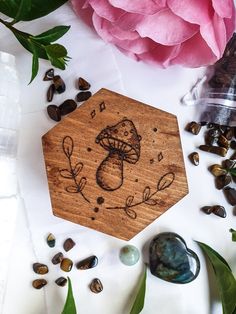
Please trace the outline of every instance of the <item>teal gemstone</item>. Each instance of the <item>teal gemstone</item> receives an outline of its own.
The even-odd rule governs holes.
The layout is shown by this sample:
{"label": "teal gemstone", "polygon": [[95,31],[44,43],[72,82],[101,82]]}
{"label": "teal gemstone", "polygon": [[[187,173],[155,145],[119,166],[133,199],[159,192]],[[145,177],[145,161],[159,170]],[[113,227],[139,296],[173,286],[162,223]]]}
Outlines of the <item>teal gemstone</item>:
{"label": "teal gemstone", "polygon": [[177,234],[169,232],[164,232],[166,233],[161,233],[155,237],[153,239],[150,244],[149,251],[149,256],[150,270],[153,275],[167,281],[174,283],[178,283],[182,284],[187,283],[193,281],[197,277],[200,270],[200,262],[197,254],[188,248],[187,247],[184,239]]}
{"label": "teal gemstone", "polygon": [[139,251],[135,246],[131,245],[127,245],[122,248],[121,248],[119,257],[122,263],[128,266],[131,266],[137,263],[140,257],[140,255]]}

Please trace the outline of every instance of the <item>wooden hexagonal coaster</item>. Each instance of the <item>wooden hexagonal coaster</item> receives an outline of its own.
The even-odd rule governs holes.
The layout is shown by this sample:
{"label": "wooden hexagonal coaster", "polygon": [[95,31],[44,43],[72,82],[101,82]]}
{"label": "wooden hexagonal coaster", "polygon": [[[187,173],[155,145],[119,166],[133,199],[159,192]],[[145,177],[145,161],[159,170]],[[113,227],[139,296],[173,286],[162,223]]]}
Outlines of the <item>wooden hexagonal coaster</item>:
{"label": "wooden hexagonal coaster", "polygon": [[53,212],[57,216],[125,240],[129,240],[187,194],[188,189],[176,116],[171,114],[102,88],[75,111],[66,117],[46,134],[42,138],[45,161]]}

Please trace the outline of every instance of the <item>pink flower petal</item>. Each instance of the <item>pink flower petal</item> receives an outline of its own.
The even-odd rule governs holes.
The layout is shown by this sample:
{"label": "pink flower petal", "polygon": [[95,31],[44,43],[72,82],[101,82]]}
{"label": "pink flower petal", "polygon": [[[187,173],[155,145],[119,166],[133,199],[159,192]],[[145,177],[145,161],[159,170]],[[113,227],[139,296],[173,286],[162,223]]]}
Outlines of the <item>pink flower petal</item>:
{"label": "pink flower petal", "polygon": [[180,64],[187,67],[198,67],[204,65],[213,64],[217,59],[209,47],[206,43],[202,38],[199,32],[196,35],[181,45],[181,48],[177,57],[176,57],[169,63],[172,65],[176,64]]}
{"label": "pink flower petal", "polygon": [[225,18],[231,18],[234,9],[234,5],[232,0],[212,0],[212,4],[214,9],[219,16]]}
{"label": "pink flower petal", "polygon": [[213,14],[213,11],[210,0],[167,0],[167,4],[172,11],[172,12],[188,22],[200,25],[208,22],[211,18]]}
{"label": "pink flower petal", "polygon": [[91,27],[93,27],[92,19],[93,9],[89,6],[87,6],[87,0],[71,0],[72,6],[77,15],[78,15],[82,18],[85,23]]}
{"label": "pink flower petal", "polygon": [[226,34],[227,40],[231,37],[235,29],[235,10],[233,10],[232,17],[231,19],[225,18],[224,21],[226,29]]}
{"label": "pink flower petal", "polygon": [[153,0],[108,0],[112,6],[125,10],[127,12],[142,14],[146,15],[153,14],[157,12],[165,7],[165,0],[161,0],[157,2],[153,2]]}
{"label": "pink flower petal", "polygon": [[200,32],[203,38],[211,49],[217,58],[220,58],[222,55],[227,42],[226,37],[226,28],[224,22],[224,20],[215,13],[211,22],[200,26]]}
{"label": "pink flower petal", "polygon": [[113,24],[109,27],[109,31],[112,35],[118,39],[123,40],[132,40],[140,38],[140,35],[135,31],[131,31],[127,30],[127,31],[124,30],[119,27],[118,27]]}
{"label": "pink flower petal", "polygon": [[108,0],[98,0],[100,1],[94,0],[89,0],[89,2],[91,6],[98,15],[112,22],[116,21],[117,20],[124,14],[125,14],[125,11],[121,10],[122,9],[112,7],[109,3]]}
{"label": "pink flower petal", "polygon": [[125,31],[127,30],[132,31],[136,31],[137,25],[143,20],[144,16],[140,14],[128,13],[127,13],[123,15],[115,22],[114,21],[114,25],[118,25],[117,26]]}
{"label": "pink flower petal", "polygon": [[142,53],[143,54],[138,54],[137,57],[138,59],[150,64],[159,66],[160,67],[165,68],[170,65],[170,61],[178,55],[180,48],[181,45],[171,46],[164,46],[156,43],[156,47],[148,52]]}
{"label": "pink flower petal", "polygon": [[131,40],[122,40],[116,37],[114,37],[110,30],[113,26],[110,22],[104,19],[103,19],[94,12],[93,16],[93,20],[94,26],[98,34],[106,41],[114,44],[117,46],[130,51],[134,53],[138,54],[146,52],[155,47],[156,43],[151,40],[148,38],[142,38],[138,37],[137,39]]}
{"label": "pink flower petal", "polygon": [[142,37],[148,37],[157,42],[163,45],[175,45],[181,43],[186,40],[192,37],[198,31],[199,27],[198,25],[193,25],[183,20],[174,14],[170,9],[166,9],[159,12],[153,15],[145,16],[143,18],[136,26],[136,29]]}

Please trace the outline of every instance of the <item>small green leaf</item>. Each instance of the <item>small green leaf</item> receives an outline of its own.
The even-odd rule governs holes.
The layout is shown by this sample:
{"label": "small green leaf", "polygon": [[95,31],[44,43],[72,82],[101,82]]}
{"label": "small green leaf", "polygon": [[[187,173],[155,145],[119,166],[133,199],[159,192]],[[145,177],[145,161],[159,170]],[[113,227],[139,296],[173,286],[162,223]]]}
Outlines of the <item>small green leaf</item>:
{"label": "small green leaf", "polygon": [[222,302],[223,312],[225,314],[234,314],[236,310],[236,281],[229,266],[222,256],[207,245],[201,242],[197,242],[201,248],[208,258],[215,272],[217,285],[218,285],[219,293]]}
{"label": "small green leaf", "polygon": [[[52,12],[58,8],[62,5],[68,1],[66,0],[31,0],[31,7],[29,11],[24,15],[25,16],[21,19],[25,21],[30,21],[39,18],[48,14]],[[18,12],[21,1],[22,0],[0,0],[0,12],[10,17],[15,18]]]}
{"label": "small green leaf", "polygon": [[231,175],[236,176],[236,168],[232,168],[227,171],[231,174]]}
{"label": "small green leaf", "polygon": [[31,0],[21,0],[19,5],[17,13],[14,19],[14,23],[15,22],[22,20],[27,17],[31,9]]}
{"label": "small green leaf", "polygon": [[62,58],[67,56],[67,51],[65,47],[59,44],[54,44],[46,46],[45,45],[45,49],[47,54],[49,58]]}
{"label": "small green leaf", "polygon": [[37,74],[39,69],[39,63],[37,51],[33,45],[32,46],[33,53],[32,62],[32,72],[31,79],[29,84],[33,81]]}
{"label": "small green leaf", "polygon": [[231,228],[229,231],[232,233],[232,241],[235,242],[236,242],[236,230],[235,230]]}
{"label": "small green leaf", "polygon": [[62,314],[75,314],[77,313],[76,309],[75,300],[74,301],[72,286],[70,278],[68,276],[68,289],[66,301],[63,309]]}
{"label": "small green leaf", "polygon": [[146,281],[147,269],[145,265],[145,269],[140,280],[139,285],[139,289],[134,302],[132,308],[130,312],[130,314],[139,314],[142,310],[144,306],[145,297],[146,289]]}
{"label": "small green leaf", "polygon": [[70,28],[70,26],[57,26],[53,28],[36,36],[34,36],[34,40],[39,41],[42,43],[44,43],[46,45],[50,44],[50,43],[55,41],[62,37]]}

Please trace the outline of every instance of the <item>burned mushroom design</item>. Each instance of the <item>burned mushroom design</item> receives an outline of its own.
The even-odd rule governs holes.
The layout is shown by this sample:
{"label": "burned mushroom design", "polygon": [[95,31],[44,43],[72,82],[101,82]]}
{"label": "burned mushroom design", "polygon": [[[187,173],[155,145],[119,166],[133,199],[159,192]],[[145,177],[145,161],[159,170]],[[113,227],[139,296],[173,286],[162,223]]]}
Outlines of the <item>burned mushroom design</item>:
{"label": "burned mushroom design", "polygon": [[123,182],[123,162],[125,161],[131,164],[135,164],[139,160],[140,154],[140,144],[141,136],[138,135],[136,128],[132,121],[125,118],[121,121],[115,125],[110,127],[109,126],[102,130],[96,139],[96,143],[100,144],[104,149],[108,151],[108,156],[104,159],[100,165],[97,170],[96,175],[97,184],[103,189],[109,191],[113,191],[118,189],[122,186]]}

